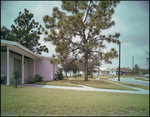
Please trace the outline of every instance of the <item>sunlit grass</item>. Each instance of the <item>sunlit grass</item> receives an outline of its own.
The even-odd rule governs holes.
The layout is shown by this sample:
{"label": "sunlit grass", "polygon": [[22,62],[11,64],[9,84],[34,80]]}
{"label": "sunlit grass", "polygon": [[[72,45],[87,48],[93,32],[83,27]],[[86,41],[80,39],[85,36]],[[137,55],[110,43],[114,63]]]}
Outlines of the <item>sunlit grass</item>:
{"label": "sunlit grass", "polygon": [[110,116],[108,115],[114,116],[121,115],[125,116],[129,115],[140,116],[149,116],[149,95],[147,94],[129,94],[106,92],[83,91],[66,90],[60,89],[52,89],[36,87],[25,87],[15,88],[11,86],[1,86],[1,115],[6,116],[10,116],[14,115],[19,116],[42,116],[46,115],[50,116],[54,116],[58,115],[63,116]]}
{"label": "sunlit grass", "polygon": [[70,83],[72,83],[82,85],[96,88],[109,89],[125,90],[128,90],[137,91],[137,90],[130,88],[122,86],[121,86],[111,83],[103,81],[98,81],[94,80],[84,81],[78,80],[80,81],[76,80],[71,80]]}
{"label": "sunlit grass", "polygon": [[[81,77],[73,78],[74,77],[70,78],[66,78],[62,80],[57,81],[53,81],[49,82],[50,81],[37,82],[33,84],[47,85],[51,85],[62,86],[71,86],[75,87],[79,85],[81,85],[92,87],[96,88],[109,89],[125,90],[128,90],[137,91],[137,90],[130,88],[122,86],[117,85],[112,83],[106,82],[104,81],[109,79],[107,78],[109,77],[101,78],[99,79],[101,80],[96,80],[93,78],[89,78],[89,81],[84,81],[84,77],[82,75]],[[72,85],[74,84],[78,84],[78,85]],[[69,83],[73,83],[73,84],[69,84]]]}
{"label": "sunlit grass", "polygon": [[[80,85],[82,85],[96,88],[109,89],[127,90],[130,90],[137,91],[137,90],[130,88],[122,86],[117,85],[109,82],[104,82],[109,80],[109,76],[93,76],[93,78],[90,78],[90,76],[87,77],[89,77],[88,80],[90,81],[83,81],[85,80],[85,76],[79,76],[75,78],[73,77],[65,78],[62,80],[57,81],[53,81],[49,82],[50,81],[37,82],[33,84],[48,85],[64,86],[80,87],[81,86],[77,86]],[[110,81],[113,82],[126,85],[129,86],[135,87],[143,89],[149,90],[149,86],[145,86],[141,85],[131,84],[122,82],[114,81]],[[99,80],[95,80],[95,78],[99,78]],[[73,84],[79,84],[77,85],[73,85]],[[71,84],[69,83],[74,83],[72,84]]]}
{"label": "sunlit grass", "polygon": [[53,81],[45,81],[33,83],[33,84],[46,85],[50,85],[59,86],[63,86],[76,87],[81,87],[76,85],[70,84],[68,79],[63,79],[65,80]]}
{"label": "sunlit grass", "polygon": [[149,86],[140,85],[127,83],[123,82],[115,81],[109,81],[112,82],[125,85],[134,87],[143,89],[148,90],[149,90]]}
{"label": "sunlit grass", "polygon": [[[132,75],[120,75],[121,78],[129,78],[127,77],[132,78]],[[133,79],[135,77],[144,77],[144,75],[139,75],[141,76],[137,75],[133,75]],[[117,75],[116,75],[117,77],[119,76]]]}
{"label": "sunlit grass", "polygon": [[133,78],[136,80],[148,81],[149,81],[149,78]]}

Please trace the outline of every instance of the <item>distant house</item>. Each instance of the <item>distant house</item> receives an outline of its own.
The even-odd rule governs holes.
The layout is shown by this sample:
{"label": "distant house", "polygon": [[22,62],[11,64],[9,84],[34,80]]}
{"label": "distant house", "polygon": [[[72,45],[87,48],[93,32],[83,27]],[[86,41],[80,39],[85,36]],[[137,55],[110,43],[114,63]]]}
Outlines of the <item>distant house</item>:
{"label": "distant house", "polygon": [[[120,70],[120,76],[121,75],[126,75],[130,73],[126,70]],[[116,70],[116,75],[118,75],[119,74],[119,70]]]}
{"label": "distant house", "polygon": [[58,69],[57,64],[50,64],[49,60],[50,58],[51,57],[41,56],[37,54],[36,54],[20,44],[16,42],[3,40],[1,38],[1,74],[2,74],[7,76],[5,84],[9,85],[10,76],[13,74],[13,70],[15,69],[21,72],[22,80],[22,84],[26,83],[25,82],[25,79],[27,79],[31,76],[35,76],[37,74],[41,75],[45,78],[42,80],[46,81],[50,81],[54,79],[54,75]]}
{"label": "distant house", "polygon": [[[76,75],[73,73],[73,71],[69,71],[68,73],[67,71],[67,75],[68,77]],[[84,72],[80,71],[77,71],[76,74],[77,75],[81,75],[79,74],[84,75]],[[66,71],[62,70],[62,71],[63,76],[67,76],[66,75]]]}
{"label": "distant house", "polygon": [[100,68],[101,74],[102,75],[107,76],[111,73],[111,69],[106,67],[104,68]]}
{"label": "distant house", "polygon": [[[93,73],[93,76],[105,76],[112,75],[116,75],[116,69],[111,68],[113,69],[111,69],[107,67],[101,67],[96,71],[98,72]],[[95,70],[96,70],[96,69],[95,68]]]}
{"label": "distant house", "polygon": [[116,69],[112,68],[111,71],[110,75],[111,74],[112,75],[116,75]]}

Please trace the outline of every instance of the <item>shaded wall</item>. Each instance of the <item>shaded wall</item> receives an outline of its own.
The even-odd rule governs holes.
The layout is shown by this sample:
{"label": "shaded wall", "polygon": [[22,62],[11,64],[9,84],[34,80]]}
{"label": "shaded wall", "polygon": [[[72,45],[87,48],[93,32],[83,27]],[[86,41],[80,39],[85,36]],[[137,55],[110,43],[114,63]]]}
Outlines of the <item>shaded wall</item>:
{"label": "shaded wall", "polygon": [[[53,80],[53,64],[50,64],[49,59],[50,58],[45,58],[41,60],[36,60],[35,63],[35,74],[39,74],[43,76],[45,78],[42,80],[46,81],[50,81]],[[57,67],[56,69],[58,69]]]}

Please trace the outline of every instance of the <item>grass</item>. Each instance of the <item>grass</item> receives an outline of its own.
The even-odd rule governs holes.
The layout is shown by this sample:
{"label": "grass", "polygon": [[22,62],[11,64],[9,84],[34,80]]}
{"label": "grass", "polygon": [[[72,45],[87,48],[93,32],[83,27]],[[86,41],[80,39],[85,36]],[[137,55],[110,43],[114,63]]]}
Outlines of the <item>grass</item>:
{"label": "grass", "polygon": [[33,84],[44,85],[50,85],[59,86],[63,86],[76,87],[81,87],[76,85],[70,84],[69,85],[69,81],[66,79],[63,80],[55,81],[46,81],[33,83]]}
{"label": "grass", "polygon": [[[137,91],[137,90],[126,87],[121,86],[108,82],[110,83],[104,81],[108,81],[109,79],[109,77],[107,76],[93,76],[93,78],[90,78],[90,76],[88,76],[88,80],[90,81],[83,81],[85,80],[85,76],[79,76],[75,78],[74,77],[70,77],[66,78],[66,77],[62,80],[58,81],[54,81],[50,82],[49,81],[39,82],[34,83],[34,84],[47,85],[65,86],[68,86],[79,87],[79,86],[71,84],[68,83],[72,83],[82,85],[96,88],[109,89],[127,90],[130,90]],[[120,84],[123,84],[129,86],[135,87],[147,90],[149,90],[149,86],[138,85],[134,84],[127,83],[115,81],[110,81],[113,82]],[[95,80],[95,78],[100,78],[100,80]],[[126,78],[125,76],[124,78]]]}
{"label": "grass", "polygon": [[149,95],[147,94],[129,94],[106,92],[83,91],[66,90],[60,89],[52,89],[36,87],[23,87],[15,88],[11,86],[1,86],[1,116],[15,116],[13,115],[20,116],[46,116],[44,115],[51,116],[88,116],[121,116],[149,116]]}
{"label": "grass", "polygon": [[[66,78],[62,80],[57,81],[53,81],[49,82],[50,81],[37,82],[33,84],[45,85],[49,85],[64,86],[71,86],[75,87],[78,85],[72,85],[75,84],[82,85],[96,88],[109,89],[125,90],[129,90],[136,91],[138,90],[126,87],[117,85],[112,83],[106,82],[104,81],[109,79],[108,78],[108,77],[99,78],[102,80],[97,81],[99,80],[95,80],[95,76],[94,78],[89,78],[89,81],[84,81],[84,77],[82,76],[75,78],[74,77],[68,78]],[[72,84],[67,84],[69,83],[74,83]]]}
{"label": "grass", "polygon": [[[132,76],[133,75],[120,75],[121,78],[132,78]],[[144,77],[144,75],[134,75],[133,77]],[[119,75],[115,75],[114,77],[113,75],[113,78],[117,78],[118,76]]]}
{"label": "grass", "polygon": [[71,83],[87,86],[97,88],[107,89],[111,89],[126,90],[130,90],[137,91],[137,90],[126,87],[121,86],[111,83],[103,81],[89,80],[89,81],[75,80],[70,80],[70,84]]}
{"label": "grass", "polygon": [[148,81],[149,81],[149,78],[133,78],[136,80]]}
{"label": "grass", "polygon": [[134,87],[143,89],[148,90],[149,90],[149,86],[140,85],[127,83],[123,82],[116,81],[112,81],[110,82],[115,82],[116,83],[125,85]]}

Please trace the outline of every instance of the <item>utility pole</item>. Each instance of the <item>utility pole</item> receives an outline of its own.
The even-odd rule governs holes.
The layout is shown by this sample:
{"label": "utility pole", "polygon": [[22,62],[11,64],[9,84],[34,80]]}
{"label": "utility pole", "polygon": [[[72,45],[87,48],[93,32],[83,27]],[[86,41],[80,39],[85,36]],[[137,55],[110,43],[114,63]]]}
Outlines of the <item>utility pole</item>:
{"label": "utility pole", "polygon": [[121,47],[120,49],[121,44],[120,42],[119,47],[119,70],[118,77],[118,81],[120,81],[120,53],[121,49],[120,51]]}
{"label": "utility pole", "polygon": [[[121,54],[121,43],[120,41],[119,48],[119,70],[118,77],[118,81],[120,81],[120,66]],[[129,42],[127,41],[126,41],[127,43]]]}
{"label": "utility pole", "polygon": [[134,61],[134,56],[132,56],[132,76],[133,78],[133,73]]}

